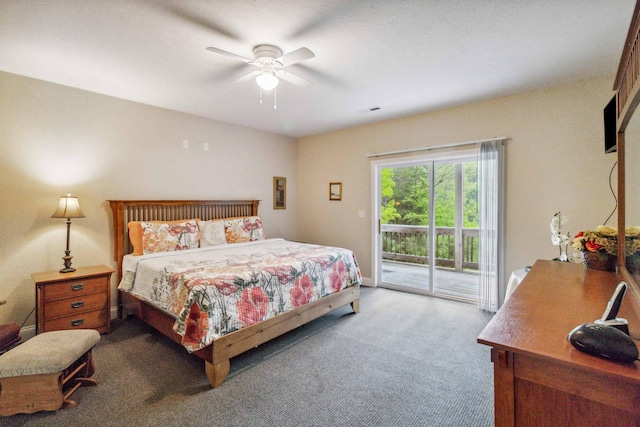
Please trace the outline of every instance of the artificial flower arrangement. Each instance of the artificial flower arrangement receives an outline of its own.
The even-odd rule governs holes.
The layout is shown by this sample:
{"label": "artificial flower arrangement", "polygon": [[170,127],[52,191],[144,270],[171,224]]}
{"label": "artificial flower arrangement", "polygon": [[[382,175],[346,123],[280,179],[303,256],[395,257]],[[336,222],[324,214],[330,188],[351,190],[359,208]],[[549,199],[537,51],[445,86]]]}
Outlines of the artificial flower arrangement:
{"label": "artificial flower arrangement", "polygon": [[[617,228],[609,226],[600,226],[593,230],[587,230],[579,232],[570,243],[573,248],[583,253],[585,263],[588,267],[603,270],[614,270],[617,261],[618,251]],[[640,227],[627,227],[625,230],[625,256],[627,260],[627,266],[630,271],[635,271],[640,259]]]}

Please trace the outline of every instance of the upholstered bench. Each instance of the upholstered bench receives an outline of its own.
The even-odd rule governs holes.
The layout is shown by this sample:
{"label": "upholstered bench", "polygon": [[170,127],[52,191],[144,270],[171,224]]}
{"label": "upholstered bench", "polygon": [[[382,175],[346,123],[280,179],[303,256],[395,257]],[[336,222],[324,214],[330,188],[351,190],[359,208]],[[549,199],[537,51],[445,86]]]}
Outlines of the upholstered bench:
{"label": "upholstered bench", "polygon": [[52,411],[65,407],[76,407],[76,402],[68,399],[81,385],[95,385],[96,381],[90,378],[95,370],[90,350],[100,341],[100,335],[96,330],[79,329],[47,332],[37,335],[0,356],[0,415],[7,416],[19,413],[31,413],[44,410]]}

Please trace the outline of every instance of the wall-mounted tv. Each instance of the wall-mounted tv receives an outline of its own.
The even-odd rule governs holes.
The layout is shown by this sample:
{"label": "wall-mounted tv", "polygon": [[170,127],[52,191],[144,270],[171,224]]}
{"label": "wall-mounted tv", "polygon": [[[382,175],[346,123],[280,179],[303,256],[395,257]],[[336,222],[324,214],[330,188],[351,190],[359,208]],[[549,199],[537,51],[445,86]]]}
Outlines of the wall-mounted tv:
{"label": "wall-mounted tv", "polygon": [[614,96],[604,109],[604,135],[605,153],[612,153],[617,151],[617,130],[616,97]]}

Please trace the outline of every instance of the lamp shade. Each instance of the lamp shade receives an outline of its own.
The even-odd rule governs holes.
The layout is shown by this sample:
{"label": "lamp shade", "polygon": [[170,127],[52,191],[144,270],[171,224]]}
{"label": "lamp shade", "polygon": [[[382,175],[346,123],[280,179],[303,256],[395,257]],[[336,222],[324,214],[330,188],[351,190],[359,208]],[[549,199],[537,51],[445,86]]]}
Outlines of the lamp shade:
{"label": "lamp shade", "polygon": [[69,194],[65,196],[61,196],[58,208],[56,210],[51,217],[54,218],[84,218],[85,215],[80,208],[78,198]]}
{"label": "lamp shade", "polygon": [[256,81],[259,86],[264,90],[268,91],[274,89],[279,84],[279,80],[272,72],[264,71],[256,77]]}

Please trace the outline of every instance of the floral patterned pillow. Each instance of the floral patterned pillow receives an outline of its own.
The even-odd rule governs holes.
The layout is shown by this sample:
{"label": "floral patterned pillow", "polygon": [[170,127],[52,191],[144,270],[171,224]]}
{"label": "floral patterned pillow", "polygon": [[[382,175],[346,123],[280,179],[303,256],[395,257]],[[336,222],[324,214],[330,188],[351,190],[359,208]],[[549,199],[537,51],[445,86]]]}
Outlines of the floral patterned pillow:
{"label": "floral patterned pillow", "polygon": [[223,244],[227,244],[225,233],[224,220],[210,220],[208,221],[199,221],[198,224],[200,231],[200,247],[216,246]]}
{"label": "floral patterned pillow", "polygon": [[175,224],[167,223],[163,223],[141,222],[142,232],[143,230],[142,240],[143,252],[144,254],[182,250],[198,248],[200,238],[198,226],[196,220],[190,220],[184,222]]}
{"label": "floral patterned pillow", "polygon": [[226,240],[229,243],[238,243],[266,239],[264,232],[261,219],[259,216],[253,216],[251,217],[228,218],[224,220]]}
{"label": "floral patterned pillow", "polygon": [[[128,228],[129,240],[132,246],[133,250],[132,255],[136,255],[138,256],[143,255],[143,243],[142,239],[143,231],[141,224],[145,221],[131,221],[128,224]],[[175,224],[180,224],[189,221],[194,221],[199,222],[199,218],[193,218],[189,219],[185,219],[170,221],[146,221],[148,223],[157,225],[164,224],[174,225]]]}

